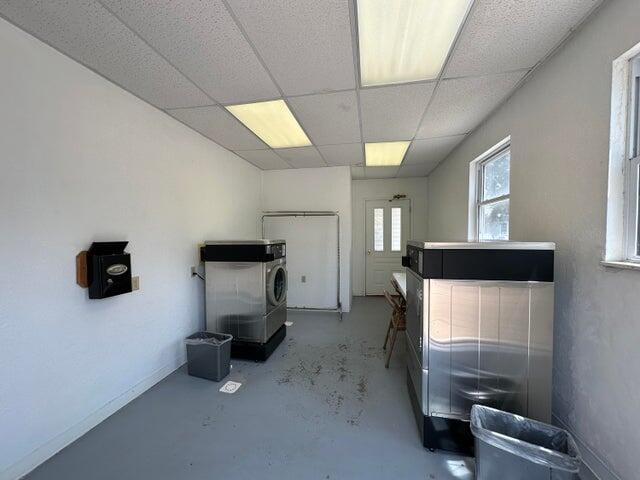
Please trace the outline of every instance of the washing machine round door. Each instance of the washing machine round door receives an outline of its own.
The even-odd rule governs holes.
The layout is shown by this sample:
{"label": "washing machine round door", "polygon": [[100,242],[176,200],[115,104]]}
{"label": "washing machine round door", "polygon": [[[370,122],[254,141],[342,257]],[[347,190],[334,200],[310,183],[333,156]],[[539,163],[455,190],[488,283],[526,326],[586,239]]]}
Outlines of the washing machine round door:
{"label": "washing machine round door", "polygon": [[273,306],[278,306],[282,304],[286,301],[287,287],[287,272],[283,265],[277,265],[271,270],[268,281],[267,294],[269,303]]}

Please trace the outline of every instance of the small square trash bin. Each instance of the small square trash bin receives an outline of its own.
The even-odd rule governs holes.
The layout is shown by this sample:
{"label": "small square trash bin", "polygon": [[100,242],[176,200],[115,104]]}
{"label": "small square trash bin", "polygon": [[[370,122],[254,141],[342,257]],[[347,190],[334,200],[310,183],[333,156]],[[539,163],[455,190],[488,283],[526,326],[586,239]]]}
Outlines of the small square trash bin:
{"label": "small square trash bin", "polygon": [[198,332],[185,339],[187,354],[188,373],[190,375],[215,381],[219,381],[228,375],[230,368],[230,360],[232,335],[206,332]]}
{"label": "small square trash bin", "polygon": [[494,480],[498,479],[521,480],[572,480],[577,478],[581,458],[574,440],[568,432],[547,424],[495,409],[475,404],[471,410],[471,430],[475,438],[476,472],[476,480]]}

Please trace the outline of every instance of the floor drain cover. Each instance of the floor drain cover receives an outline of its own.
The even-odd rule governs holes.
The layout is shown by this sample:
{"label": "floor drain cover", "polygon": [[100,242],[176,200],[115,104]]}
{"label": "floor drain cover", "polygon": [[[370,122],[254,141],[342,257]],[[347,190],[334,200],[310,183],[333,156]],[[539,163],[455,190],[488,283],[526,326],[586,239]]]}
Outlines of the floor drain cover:
{"label": "floor drain cover", "polygon": [[219,391],[224,393],[228,393],[230,394],[234,393],[240,388],[242,384],[237,382],[232,381],[228,381],[221,387]]}

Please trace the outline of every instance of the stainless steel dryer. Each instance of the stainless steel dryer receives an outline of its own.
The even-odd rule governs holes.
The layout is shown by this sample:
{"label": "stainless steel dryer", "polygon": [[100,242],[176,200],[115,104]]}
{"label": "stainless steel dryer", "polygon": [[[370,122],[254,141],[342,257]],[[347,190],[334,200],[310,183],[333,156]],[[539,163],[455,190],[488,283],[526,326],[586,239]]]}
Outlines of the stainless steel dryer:
{"label": "stainless steel dryer", "polygon": [[265,360],[286,336],[286,325],[287,311],[286,298],[287,290],[286,245],[285,240],[242,240],[238,241],[207,241],[201,252],[201,256],[205,264],[206,302],[206,317],[207,331],[233,334],[232,356],[238,358],[248,358],[256,360]]}
{"label": "stainless steel dryer", "polygon": [[525,242],[439,243],[408,241],[404,263],[407,268],[407,302],[406,319],[408,389],[425,448],[471,453],[473,438],[469,429],[470,408],[474,404],[483,404],[546,422],[551,421],[551,390],[554,295],[554,244]]}

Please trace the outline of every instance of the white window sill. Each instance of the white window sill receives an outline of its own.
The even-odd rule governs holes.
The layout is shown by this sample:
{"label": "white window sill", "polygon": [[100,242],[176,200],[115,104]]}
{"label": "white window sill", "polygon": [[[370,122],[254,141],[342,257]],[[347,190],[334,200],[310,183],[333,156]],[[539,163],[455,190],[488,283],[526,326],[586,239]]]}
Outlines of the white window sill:
{"label": "white window sill", "polygon": [[607,268],[614,268],[632,270],[636,270],[640,271],[640,263],[631,262],[627,261],[601,261],[600,264]]}

